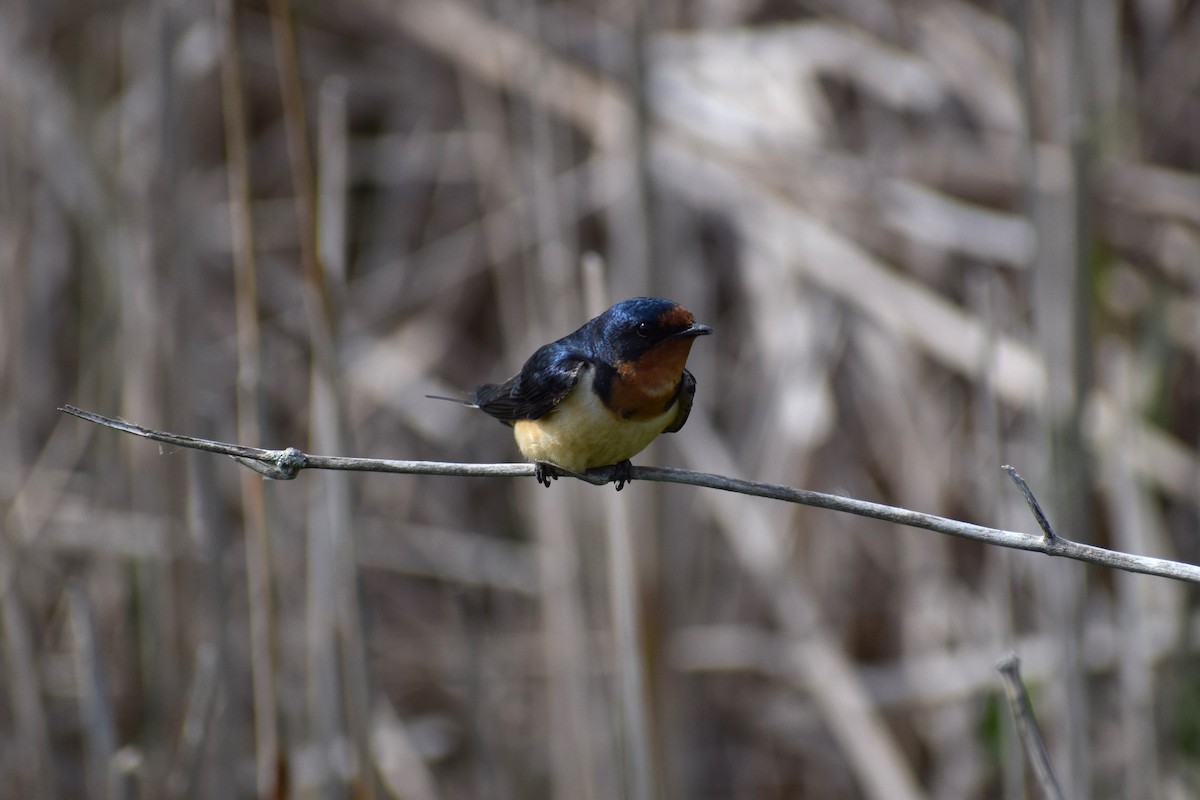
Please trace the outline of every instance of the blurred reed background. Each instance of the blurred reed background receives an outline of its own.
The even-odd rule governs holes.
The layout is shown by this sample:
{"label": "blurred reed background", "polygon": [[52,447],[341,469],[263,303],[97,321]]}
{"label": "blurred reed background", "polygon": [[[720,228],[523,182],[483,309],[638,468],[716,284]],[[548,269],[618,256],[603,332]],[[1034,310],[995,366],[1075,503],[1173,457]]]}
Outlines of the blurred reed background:
{"label": "blurred reed background", "polygon": [[1200,794],[1200,695],[1193,591],[1160,579],[1113,573],[856,518],[683,487],[635,484],[620,494],[563,480],[544,491],[532,481],[311,473],[273,484],[217,456],[166,450],[56,413],[64,402],[174,432],[331,454],[485,462],[515,459],[510,432],[479,413],[424,399],[510,376],[536,345],[569,332],[606,301],[649,292],[680,300],[718,332],[694,347],[697,406],[686,428],[637,459],[847,494],[1002,527],[1037,530],[999,465],[1019,467],[1064,535],[1140,553],[1197,561],[1200,416],[1200,3],[1162,0],[969,3],[951,0],[577,2],[354,0],[339,3],[9,0],[0,5],[0,796],[18,798],[784,798],[1037,798],[1014,742],[993,663],[1011,648],[1020,655],[1059,778],[1072,798],[1186,798]]}

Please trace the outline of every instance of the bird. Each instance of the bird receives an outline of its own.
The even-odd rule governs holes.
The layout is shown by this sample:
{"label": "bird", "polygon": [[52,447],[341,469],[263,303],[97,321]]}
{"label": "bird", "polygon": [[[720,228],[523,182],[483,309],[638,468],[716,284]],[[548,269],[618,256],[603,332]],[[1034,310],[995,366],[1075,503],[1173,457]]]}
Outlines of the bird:
{"label": "bird", "polygon": [[713,333],[711,326],[697,323],[693,314],[677,302],[660,297],[636,297],[618,302],[571,333],[536,350],[517,374],[502,383],[478,385],[468,401],[442,397],[478,409],[512,427],[519,451],[535,465],[535,478],[546,487],[564,471],[577,474],[609,466],[619,492],[632,477],[631,458],[647,447],[661,432],[678,432],[688,420],[696,389],[695,377],[685,368],[695,338]]}

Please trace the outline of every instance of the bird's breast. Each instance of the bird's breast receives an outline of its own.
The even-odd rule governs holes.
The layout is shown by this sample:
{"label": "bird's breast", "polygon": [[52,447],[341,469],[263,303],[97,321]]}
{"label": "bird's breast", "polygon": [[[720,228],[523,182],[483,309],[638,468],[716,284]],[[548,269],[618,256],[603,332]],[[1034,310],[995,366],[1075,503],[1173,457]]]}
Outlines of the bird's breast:
{"label": "bird's breast", "polygon": [[[630,458],[640,452],[674,421],[678,409],[673,390],[657,395],[654,404],[639,400],[640,405],[625,407],[616,402],[619,392],[615,384],[608,405],[597,395],[594,385],[595,368],[588,365],[573,391],[550,412],[535,420],[525,419],[514,421],[514,436],[523,455],[531,460],[551,463],[576,472],[617,463]],[[630,408],[636,409],[632,415],[624,413]],[[625,400],[634,400],[632,393]]]}

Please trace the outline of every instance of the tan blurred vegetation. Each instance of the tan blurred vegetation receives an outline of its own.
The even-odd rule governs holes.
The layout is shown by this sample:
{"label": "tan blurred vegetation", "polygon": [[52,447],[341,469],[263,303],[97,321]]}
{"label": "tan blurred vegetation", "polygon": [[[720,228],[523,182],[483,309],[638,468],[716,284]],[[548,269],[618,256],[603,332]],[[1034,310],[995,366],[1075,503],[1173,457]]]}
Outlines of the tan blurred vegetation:
{"label": "tan blurred vegetation", "polygon": [[[853,495],[1006,528],[1036,529],[999,465],[1017,464],[1064,535],[1134,552],[1196,562],[1200,392],[1200,4],[1165,0],[971,3],[946,0],[576,2],[361,0],[333,3],[5,2],[0,9],[0,796],[19,798],[297,797],[508,798],[1036,798],[1016,747],[993,664],[1008,649],[1019,653],[1058,776],[1071,797],[1185,798],[1200,794],[1200,709],[1194,592],[1165,580],[1109,572],[844,516],[693,489],[635,484],[620,494],[563,480],[544,491],[530,480],[315,474],[272,484],[217,456],[163,450],[54,412],[64,402],[180,433],[330,454],[468,461],[514,459],[510,433],[479,413],[424,399],[510,376],[536,345],[574,329],[606,298],[652,293],[682,301],[718,333],[697,343],[691,364],[700,386],[691,421],[638,459]],[[641,630],[623,641],[618,620],[638,600]]]}

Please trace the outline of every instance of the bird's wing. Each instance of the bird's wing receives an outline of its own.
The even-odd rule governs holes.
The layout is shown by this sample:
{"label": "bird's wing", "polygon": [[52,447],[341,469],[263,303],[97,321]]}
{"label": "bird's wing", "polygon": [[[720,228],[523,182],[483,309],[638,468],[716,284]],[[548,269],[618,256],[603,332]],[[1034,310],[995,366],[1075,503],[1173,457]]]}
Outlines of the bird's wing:
{"label": "bird's wing", "polygon": [[675,420],[664,432],[671,433],[678,432],[685,424],[690,414],[696,389],[696,381],[694,377],[688,370],[684,369],[680,384],[678,399],[678,408]]}
{"label": "bird's wing", "polygon": [[483,384],[475,390],[475,404],[486,413],[503,421],[540,418],[560,403],[577,384],[588,359],[581,352],[564,349],[556,342],[538,350],[526,363],[519,374],[501,384]]}

